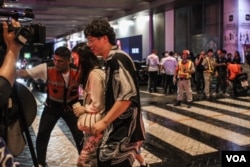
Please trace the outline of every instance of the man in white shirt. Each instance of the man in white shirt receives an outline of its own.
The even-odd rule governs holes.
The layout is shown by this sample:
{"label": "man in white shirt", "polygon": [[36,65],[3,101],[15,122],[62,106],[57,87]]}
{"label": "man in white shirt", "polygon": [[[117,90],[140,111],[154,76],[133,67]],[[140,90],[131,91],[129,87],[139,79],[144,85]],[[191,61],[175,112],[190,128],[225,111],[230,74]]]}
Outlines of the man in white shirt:
{"label": "man in white shirt", "polygon": [[159,57],[157,55],[157,50],[155,49],[154,48],[151,54],[147,56],[146,63],[148,70],[149,79],[148,80],[148,90],[151,94],[153,88],[154,93],[155,92],[157,92],[157,84],[159,69]]}
{"label": "man in white shirt", "polygon": [[176,67],[178,63],[177,62],[176,58],[173,57],[174,53],[171,51],[170,51],[168,56],[165,58],[164,59],[161,63],[161,69],[164,69],[165,73],[165,81],[166,81],[163,87],[164,89],[164,93],[166,94],[168,89],[168,92],[169,94],[174,93],[174,86],[173,79],[175,72]]}

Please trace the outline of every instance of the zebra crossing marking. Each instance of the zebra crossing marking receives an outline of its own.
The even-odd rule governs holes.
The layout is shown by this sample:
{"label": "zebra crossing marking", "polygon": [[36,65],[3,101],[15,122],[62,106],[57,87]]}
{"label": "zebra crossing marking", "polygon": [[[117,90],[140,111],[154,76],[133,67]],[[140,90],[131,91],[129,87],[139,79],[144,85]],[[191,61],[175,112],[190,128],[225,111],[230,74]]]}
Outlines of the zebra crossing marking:
{"label": "zebra crossing marking", "polygon": [[144,120],[144,121],[146,125],[146,131],[152,135],[157,137],[158,138],[159,138],[165,142],[192,156],[200,155],[208,153],[217,152],[218,150],[214,148],[200,142],[194,139],[177,132],[174,131],[158,124],[148,120]]}
{"label": "zebra crossing marking", "polygon": [[[227,105],[223,104],[215,103],[207,101],[197,101],[199,102],[194,102],[200,104],[201,104],[205,106],[212,107],[221,108],[221,109],[236,113],[237,113],[249,116],[250,114],[250,110],[247,110],[243,108],[236,107],[230,106],[232,105]],[[249,102],[240,101],[242,102],[240,103],[236,103],[241,105],[244,106],[248,106],[249,104]]]}
{"label": "zebra crossing marking", "polygon": [[191,117],[179,114],[169,110],[160,108],[155,106],[143,106],[142,109],[160,116],[170,119],[179,123],[207,133],[211,135],[217,136],[219,138],[226,139],[224,140],[230,141],[237,144],[241,146],[245,145],[250,144],[250,137],[228,130],[222,127],[219,127],[215,125],[197,120]]}
{"label": "zebra crossing marking", "polygon": [[242,101],[241,99],[235,99],[227,98],[223,98],[221,99],[217,99],[217,101],[222,102],[226,102],[239,105],[246,106],[250,107],[250,103],[246,101]]}
{"label": "zebra crossing marking", "polygon": [[140,93],[151,94],[152,95],[162,97],[160,96],[165,96],[165,95],[161,93],[157,93],[155,92],[149,93],[148,91],[140,90]]}
{"label": "zebra crossing marking", "polygon": [[189,110],[187,111],[200,115],[208,117],[219,120],[225,122],[237,125],[242,127],[249,128],[250,130],[250,121],[245,120],[243,119],[228,115],[223,114],[219,112],[214,111],[207,109],[203,109],[202,107],[202,109],[198,107],[192,106],[192,108],[186,109],[185,107],[185,110]]}

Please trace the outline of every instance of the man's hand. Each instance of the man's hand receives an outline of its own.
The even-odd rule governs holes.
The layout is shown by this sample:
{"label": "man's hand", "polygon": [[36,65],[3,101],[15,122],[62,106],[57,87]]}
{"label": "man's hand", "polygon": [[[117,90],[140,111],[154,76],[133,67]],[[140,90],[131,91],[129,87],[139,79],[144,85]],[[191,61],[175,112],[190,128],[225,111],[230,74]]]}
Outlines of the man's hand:
{"label": "man's hand", "polygon": [[95,123],[92,129],[92,132],[91,133],[95,135],[101,134],[108,126],[108,125],[104,120],[104,119],[101,120]]}
{"label": "man's hand", "polygon": [[174,75],[173,79],[173,83],[176,84],[176,77]]}
{"label": "man's hand", "polygon": [[[15,41],[15,32],[8,32],[8,26],[7,22],[3,22],[3,38],[6,45],[6,56],[5,54],[4,60],[0,69],[0,75],[7,79],[12,86],[13,86],[14,82],[16,78],[16,63],[19,57],[20,51],[22,47],[22,46]],[[16,20],[12,20],[12,26],[15,27],[20,27],[20,23],[15,21]]]}
{"label": "man's hand", "polygon": [[[3,35],[4,41],[6,45],[7,49],[8,50],[6,51],[11,50],[16,53],[20,51],[22,47],[22,45],[18,44],[15,40],[15,32],[13,31],[9,32],[8,30],[8,26],[7,22],[3,22]],[[16,27],[20,27],[21,26],[19,22],[18,22],[13,19],[11,21],[12,26],[16,28]]]}

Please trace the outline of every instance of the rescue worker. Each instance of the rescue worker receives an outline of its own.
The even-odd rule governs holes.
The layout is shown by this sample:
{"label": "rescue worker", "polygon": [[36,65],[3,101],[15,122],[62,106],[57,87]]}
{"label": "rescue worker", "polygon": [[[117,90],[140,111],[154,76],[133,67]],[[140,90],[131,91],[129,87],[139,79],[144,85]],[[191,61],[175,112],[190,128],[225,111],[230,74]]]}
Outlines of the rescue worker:
{"label": "rescue worker", "polygon": [[207,52],[207,53],[204,59],[203,60],[202,65],[204,69],[203,73],[205,84],[205,90],[204,92],[206,100],[210,100],[212,99],[211,94],[211,90],[210,90],[212,78],[214,74],[215,66],[215,60],[213,56],[213,50],[211,49],[210,48]]}
{"label": "rescue worker", "polygon": [[45,63],[38,65],[30,69],[22,70],[17,70],[17,76],[22,78],[26,78],[30,77],[34,79],[40,79],[44,80],[47,84],[47,97],[44,109],[41,116],[37,137],[36,143],[37,159],[39,167],[47,167],[46,156],[47,148],[51,133],[58,120],[61,118],[65,121],[69,128],[74,138],[78,153],[80,153],[82,146],[83,133],[77,128],[77,118],[72,110],[72,105],[78,101],[79,71],[70,63],[71,55],[70,50],[66,47],[60,47],[55,50],[55,52],[53,60],[53,64],[49,64]]}
{"label": "rescue worker", "polygon": [[194,72],[195,72],[195,68],[193,62],[187,58],[190,52],[187,50],[183,50],[182,55],[182,59],[180,60],[179,61],[177,66],[176,69],[174,77],[174,83],[176,82],[176,78],[178,80],[177,85],[177,100],[174,106],[180,106],[184,96],[184,92],[186,94],[187,100],[187,107],[190,108],[193,100],[191,85],[191,77]]}

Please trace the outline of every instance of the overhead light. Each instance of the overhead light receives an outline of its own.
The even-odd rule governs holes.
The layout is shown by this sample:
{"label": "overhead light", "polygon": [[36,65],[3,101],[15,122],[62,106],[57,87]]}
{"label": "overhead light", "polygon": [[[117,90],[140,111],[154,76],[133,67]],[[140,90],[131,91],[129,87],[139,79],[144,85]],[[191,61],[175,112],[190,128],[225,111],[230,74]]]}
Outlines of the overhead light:
{"label": "overhead light", "polygon": [[130,26],[134,25],[134,21],[130,20],[123,20],[119,21],[119,26],[122,27]]}

